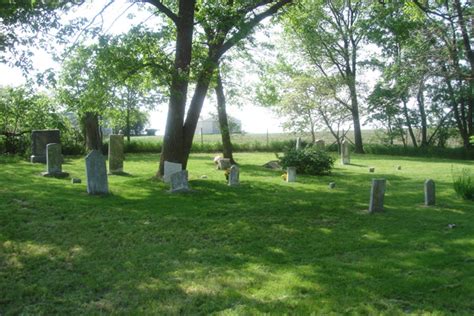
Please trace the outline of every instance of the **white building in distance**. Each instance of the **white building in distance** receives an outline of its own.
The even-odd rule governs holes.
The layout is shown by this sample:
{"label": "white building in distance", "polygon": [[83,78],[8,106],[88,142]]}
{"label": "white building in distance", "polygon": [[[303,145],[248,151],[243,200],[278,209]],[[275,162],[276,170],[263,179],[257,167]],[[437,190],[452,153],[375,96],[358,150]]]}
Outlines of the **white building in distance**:
{"label": "white building in distance", "polygon": [[[217,117],[215,118],[210,118],[198,121],[196,129],[195,134],[220,134],[220,126]],[[229,123],[230,133],[241,133],[241,121],[235,118],[229,117],[228,116]]]}

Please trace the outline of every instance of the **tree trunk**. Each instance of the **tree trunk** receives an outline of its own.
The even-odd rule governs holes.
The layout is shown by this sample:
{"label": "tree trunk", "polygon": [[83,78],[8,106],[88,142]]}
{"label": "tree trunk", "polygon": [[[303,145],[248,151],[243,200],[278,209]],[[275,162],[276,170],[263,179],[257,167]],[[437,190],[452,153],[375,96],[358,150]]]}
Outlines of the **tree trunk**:
{"label": "tree trunk", "polygon": [[162,153],[160,159],[160,166],[156,176],[161,177],[164,173],[164,160],[172,162],[185,164],[184,153],[184,131],[183,126],[187,96],[191,58],[192,54],[192,43],[194,23],[194,16],[196,0],[180,0],[179,5],[178,20],[176,24],[176,50],[170,90],[170,97],[167,120],[163,142]]}
{"label": "tree trunk", "polygon": [[91,112],[87,112],[84,117],[84,121],[86,141],[86,150],[101,150],[102,146],[102,137],[99,125],[98,114]]}
{"label": "tree trunk", "polygon": [[417,141],[412,128],[411,120],[409,116],[407,105],[407,102],[404,100],[402,101],[403,105],[403,112],[405,117],[406,125],[407,125],[409,134],[412,141],[412,143],[415,148],[418,147]]}
{"label": "tree trunk", "polygon": [[131,128],[130,123],[130,107],[131,106],[127,105],[126,120],[126,132],[127,142],[130,143],[130,132]]}
{"label": "tree trunk", "polygon": [[421,132],[421,142],[420,146],[423,147],[428,145],[427,130],[427,121],[425,109],[424,96],[424,79],[423,77],[420,83],[418,92],[417,97],[417,101],[420,114]]}
{"label": "tree trunk", "polygon": [[351,111],[353,120],[354,128],[354,143],[355,147],[354,152],[362,154],[364,153],[362,136],[361,132],[361,128],[359,114],[357,95],[355,84],[355,74],[351,78],[350,76],[349,88],[351,96]]}
{"label": "tree trunk", "polygon": [[233,157],[233,150],[231,140],[227,114],[226,109],[226,103],[223,85],[219,67],[218,67],[216,71],[217,75],[216,76],[217,83],[215,89],[216,94],[217,98],[217,110],[221,133],[223,148],[223,154],[224,158],[230,159],[231,164],[236,164],[236,163]]}
{"label": "tree trunk", "polygon": [[183,168],[186,168],[195,132],[204,101],[208,90],[213,73],[217,67],[217,62],[208,57],[208,60],[204,63],[204,67],[201,71],[198,78],[194,94],[187,113],[183,133],[184,138],[183,155]]}

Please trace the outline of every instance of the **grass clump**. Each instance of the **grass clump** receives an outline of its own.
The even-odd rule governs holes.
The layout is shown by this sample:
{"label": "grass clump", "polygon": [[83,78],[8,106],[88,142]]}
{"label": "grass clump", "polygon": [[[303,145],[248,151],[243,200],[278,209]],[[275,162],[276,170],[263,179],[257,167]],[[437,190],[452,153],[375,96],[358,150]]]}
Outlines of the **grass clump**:
{"label": "grass clump", "polygon": [[455,191],[459,196],[465,200],[474,200],[474,182],[471,175],[470,170],[466,168],[463,168],[457,175],[453,175],[453,186]]}

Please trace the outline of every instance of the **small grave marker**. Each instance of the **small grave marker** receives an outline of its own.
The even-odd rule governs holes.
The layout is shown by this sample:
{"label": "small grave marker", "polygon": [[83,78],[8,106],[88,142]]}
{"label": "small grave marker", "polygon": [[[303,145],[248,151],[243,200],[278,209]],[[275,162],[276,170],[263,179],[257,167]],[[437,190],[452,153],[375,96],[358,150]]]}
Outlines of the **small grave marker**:
{"label": "small grave marker", "polygon": [[384,199],[386,180],[384,179],[373,179],[372,181],[372,185],[371,189],[370,198],[369,213],[380,212],[382,212],[384,208],[383,206],[384,204]]}
{"label": "small grave marker", "polygon": [[425,181],[424,185],[424,189],[425,205],[427,206],[431,206],[435,205],[435,183],[433,180],[429,179]]}

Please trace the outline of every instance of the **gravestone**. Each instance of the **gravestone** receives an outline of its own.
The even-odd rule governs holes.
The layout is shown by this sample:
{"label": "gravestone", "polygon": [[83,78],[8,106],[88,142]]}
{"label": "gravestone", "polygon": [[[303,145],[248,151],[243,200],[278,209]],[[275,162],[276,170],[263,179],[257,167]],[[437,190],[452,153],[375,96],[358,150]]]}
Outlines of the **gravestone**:
{"label": "gravestone", "polygon": [[296,182],[296,167],[288,167],[287,170],[287,182]]}
{"label": "gravestone", "polygon": [[72,178],[71,181],[72,184],[78,184],[82,183],[82,180],[79,178]]}
{"label": "gravestone", "polygon": [[396,169],[399,170],[403,169],[402,168],[399,164]]}
{"label": "gravestone", "polygon": [[324,140],[317,140],[315,143],[317,149],[322,150],[326,149],[325,148],[325,144]]}
{"label": "gravestone", "polygon": [[375,168],[374,167],[370,167],[369,170],[370,173],[374,173],[375,172]]}
{"label": "gravestone", "polygon": [[31,146],[32,154],[30,158],[31,163],[46,163],[46,145],[51,143],[60,144],[60,130],[33,130],[31,136],[31,140],[32,144]]}
{"label": "gravestone", "polygon": [[336,185],[336,183],[334,182],[330,182],[328,186],[330,190],[331,189],[334,189]]}
{"label": "gravestone", "polygon": [[219,159],[217,163],[217,169],[220,170],[226,170],[230,168],[231,167],[231,163],[229,158],[221,158],[223,159]]}
{"label": "gravestone", "polygon": [[177,172],[182,171],[182,165],[181,163],[177,163],[166,161],[164,163],[164,171],[163,180],[165,183],[169,183],[171,174],[173,174]]}
{"label": "gravestone", "polygon": [[92,150],[85,159],[86,167],[87,191],[90,195],[109,194],[108,184],[107,171],[105,158],[99,150]]}
{"label": "gravestone", "polygon": [[188,171],[186,170],[181,170],[170,175],[170,192],[172,193],[187,192],[189,191],[188,178]]}
{"label": "gravestone", "polygon": [[109,149],[108,153],[109,165],[109,170],[110,174],[119,174],[123,173],[124,149],[124,142],[123,135],[110,135],[109,142]]}
{"label": "gravestone", "polygon": [[383,210],[384,200],[385,188],[386,180],[384,179],[372,179],[372,185],[370,195],[369,213],[380,212],[384,211]]}
{"label": "gravestone", "polygon": [[350,145],[348,141],[344,140],[341,145],[341,163],[344,165],[350,164]]}
{"label": "gravestone", "polygon": [[229,178],[228,183],[229,186],[238,186],[239,184],[239,167],[236,165],[232,165],[230,168]]}
{"label": "gravestone", "polygon": [[425,205],[427,206],[431,206],[435,205],[435,183],[433,180],[429,179],[425,181],[424,186]]}
{"label": "gravestone", "polygon": [[47,171],[42,173],[43,176],[52,177],[63,178],[68,176],[68,173],[62,172],[62,163],[63,159],[61,151],[61,144],[51,143],[53,144],[47,144],[46,149],[46,153]]}
{"label": "gravestone", "polygon": [[296,150],[299,150],[301,145],[301,137],[297,137],[296,142]]}

